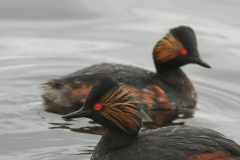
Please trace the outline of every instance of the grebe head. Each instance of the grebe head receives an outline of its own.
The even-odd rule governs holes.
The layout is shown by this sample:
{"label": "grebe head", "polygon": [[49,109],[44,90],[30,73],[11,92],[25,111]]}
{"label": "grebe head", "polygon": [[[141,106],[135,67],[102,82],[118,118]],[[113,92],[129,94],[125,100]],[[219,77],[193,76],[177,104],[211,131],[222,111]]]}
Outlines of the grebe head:
{"label": "grebe head", "polygon": [[121,131],[128,134],[133,135],[137,135],[140,129],[142,120],[140,110],[138,104],[127,92],[128,91],[121,88],[122,85],[115,80],[109,77],[104,77],[99,80],[93,87],[90,92],[87,98],[83,107],[79,110],[69,114],[62,117],[65,118],[71,118],[86,117],[92,119],[103,126],[111,130]]}
{"label": "grebe head", "polygon": [[180,26],[170,30],[170,32],[162,39],[158,42],[154,48],[153,52],[153,56],[155,63],[156,67],[171,68],[177,68],[190,63],[195,63],[207,68],[211,68],[208,64],[201,60],[201,59],[198,52],[197,46],[197,42],[195,34],[193,30],[189,27],[184,26]]}

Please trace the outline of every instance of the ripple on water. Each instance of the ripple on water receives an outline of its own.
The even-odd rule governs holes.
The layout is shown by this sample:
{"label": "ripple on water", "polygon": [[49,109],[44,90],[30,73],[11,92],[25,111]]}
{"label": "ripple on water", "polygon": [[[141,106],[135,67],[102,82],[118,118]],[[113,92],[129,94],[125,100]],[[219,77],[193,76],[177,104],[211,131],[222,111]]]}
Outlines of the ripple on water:
{"label": "ripple on water", "polygon": [[[36,160],[40,159],[43,160],[52,160],[50,159],[66,160],[64,159],[73,160],[78,159],[89,160],[95,146],[93,143],[93,146],[87,146],[79,144],[75,145],[69,145],[63,146],[65,145],[54,147],[44,147],[36,149],[30,149],[23,152],[21,152],[11,153],[5,156],[4,155],[0,158],[10,159],[14,159],[23,160],[27,159]],[[53,142],[51,143],[56,143],[57,140],[58,142],[58,139],[53,139],[49,141]],[[25,139],[24,138],[24,142],[29,140]]]}
{"label": "ripple on water", "polygon": [[53,39],[55,38],[48,39],[44,38],[40,39],[32,38],[21,38],[15,37],[17,38],[4,38],[0,39],[0,44],[5,47],[0,47],[1,50],[3,54],[3,59],[12,58],[14,58],[10,56],[14,55],[16,57],[25,56],[35,56],[33,57],[40,56],[54,56],[58,55],[58,56],[62,55],[75,56],[90,57],[94,58],[89,54],[83,53],[86,52],[93,51],[97,51],[113,49],[121,48],[127,44],[107,41],[94,41],[67,39]]}
{"label": "ripple on water", "polygon": [[240,131],[239,122],[240,124],[240,112],[239,108],[240,100],[239,98],[240,94],[239,88],[237,83],[227,81],[221,78],[214,79],[217,77],[207,77],[204,82],[200,79],[195,79],[195,86],[198,93],[199,101],[193,118],[189,119],[181,120],[176,120],[173,122],[180,122],[184,121],[188,125],[203,127],[212,129],[216,130],[220,132],[239,143],[240,139],[237,135],[238,131]]}

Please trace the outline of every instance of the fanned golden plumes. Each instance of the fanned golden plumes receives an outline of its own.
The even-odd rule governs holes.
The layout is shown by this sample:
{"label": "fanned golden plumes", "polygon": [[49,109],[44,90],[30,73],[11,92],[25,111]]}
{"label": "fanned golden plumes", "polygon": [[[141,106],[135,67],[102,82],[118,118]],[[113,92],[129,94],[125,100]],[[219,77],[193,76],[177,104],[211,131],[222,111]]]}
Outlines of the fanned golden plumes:
{"label": "fanned golden plumes", "polygon": [[180,41],[175,37],[174,37],[172,33],[168,33],[165,38],[160,40],[156,45],[153,52],[154,54],[154,60],[157,61],[162,62],[167,61],[171,59],[180,55],[182,55],[181,54],[180,50],[184,48]]}
{"label": "fanned golden plumes", "polygon": [[103,96],[102,97],[98,103],[102,105],[104,107],[98,112],[100,113],[108,119],[115,123],[118,127],[127,132],[126,126],[134,130],[141,126],[141,121],[138,120],[141,119],[140,111],[135,109],[137,107],[133,104],[135,103],[139,103],[133,99],[131,100],[127,100],[129,96],[128,93],[126,96],[126,94],[128,90],[121,90],[122,83],[118,85],[108,92]]}

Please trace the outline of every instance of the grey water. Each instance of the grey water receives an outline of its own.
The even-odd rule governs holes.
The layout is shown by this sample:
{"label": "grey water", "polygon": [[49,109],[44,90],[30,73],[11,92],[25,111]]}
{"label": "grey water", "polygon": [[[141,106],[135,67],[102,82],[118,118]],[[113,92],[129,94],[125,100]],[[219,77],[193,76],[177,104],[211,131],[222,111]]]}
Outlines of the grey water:
{"label": "grey water", "polygon": [[52,78],[63,76],[90,65],[103,62],[128,64],[155,71],[152,56],[152,50],[156,42],[166,34],[169,29],[181,25],[186,25],[192,27],[196,33],[199,51],[202,59],[212,66],[212,70],[195,65],[187,65],[182,68],[194,85],[198,94],[198,105],[192,116],[188,118],[179,117],[172,122],[213,129],[240,143],[240,62],[240,0],[214,0],[210,1],[204,0],[173,0],[163,1],[123,0],[119,1],[103,0],[74,0],[70,1],[62,0],[39,1],[35,0],[10,0],[6,1],[0,0],[0,139],[0,160],[24,160],[29,159],[33,160],[90,159],[90,156],[101,136],[102,128],[97,124],[85,118],[68,121],[62,119],[60,114],[45,112],[41,96],[42,92],[42,84]]}

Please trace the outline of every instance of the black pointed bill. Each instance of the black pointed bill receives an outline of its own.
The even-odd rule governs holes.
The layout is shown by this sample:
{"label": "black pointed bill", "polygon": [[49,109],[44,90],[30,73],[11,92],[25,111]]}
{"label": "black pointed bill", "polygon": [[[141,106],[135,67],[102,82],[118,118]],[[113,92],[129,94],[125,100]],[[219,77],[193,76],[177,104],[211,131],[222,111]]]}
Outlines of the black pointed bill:
{"label": "black pointed bill", "polygon": [[77,111],[63,116],[62,118],[76,118],[85,117],[90,113],[92,112],[90,111],[83,110],[83,108]]}
{"label": "black pointed bill", "polygon": [[199,58],[198,59],[192,58],[192,59],[194,62],[195,63],[200,65],[206,68],[211,68],[211,66],[206,63]]}

